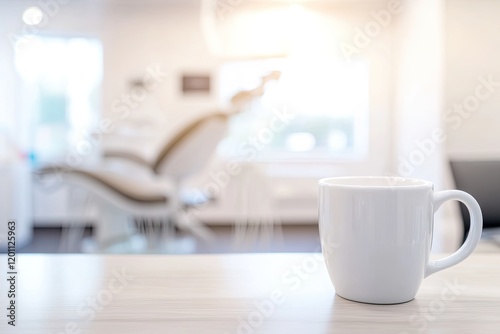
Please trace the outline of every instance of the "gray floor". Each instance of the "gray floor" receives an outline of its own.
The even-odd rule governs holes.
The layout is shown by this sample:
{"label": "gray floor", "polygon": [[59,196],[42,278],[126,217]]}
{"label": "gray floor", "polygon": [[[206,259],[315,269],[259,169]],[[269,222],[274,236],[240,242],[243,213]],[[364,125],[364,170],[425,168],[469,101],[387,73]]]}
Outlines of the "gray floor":
{"label": "gray floor", "polygon": [[[320,252],[319,232],[316,225],[287,225],[275,227],[271,229],[255,228],[248,227],[244,229],[235,230],[232,226],[212,226],[211,228],[215,235],[215,240],[211,242],[200,241],[179,231],[175,231],[175,237],[168,240],[162,240],[164,247],[156,247],[141,253],[163,253],[184,254],[197,253],[201,254],[208,253],[286,252]],[[18,250],[19,253],[81,253],[83,239],[91,240],[92,228],[87,228],[76,233],[68,233],[60,228],[35,228],[32,242],[24,248]],[[476,252],[500,252],[500,233],[496,231],[485,231]],[[456,249],[449,249],[445,252],[452,252]],[[134,253],[129,251],[122,251],[126,253]]]}
{"label": "gray floor", "polygon": [[[237,230],[230,226],[211,226],[216,238],[211,242],[200,241],[179,231],[175,231],[175,238],[167,241],[171,244],[170,251],[158,251],[164,253],[229,253],[252,252],[311,252],[320,250],[319,241],[319,234],[317,226],[311,225],[291,225],[293,226],[274,227],[273,229],[249,228]],[[21,253],[81,253],[81,240],[92,236],[92,229],[88,228],[73,235],[74,231],[68,235],[66,231],[59,228],[35,228],[32,243],[17,251]]]}

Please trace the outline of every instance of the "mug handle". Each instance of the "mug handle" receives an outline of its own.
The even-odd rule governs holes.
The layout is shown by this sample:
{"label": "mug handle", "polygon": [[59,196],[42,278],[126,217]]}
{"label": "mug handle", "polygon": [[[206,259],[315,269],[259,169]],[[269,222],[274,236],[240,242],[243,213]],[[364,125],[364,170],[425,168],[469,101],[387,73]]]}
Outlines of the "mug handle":
{"label": "mug handle", "polygon": [[477,201],[468,193],[458,190],[447,190],[443,191],[435,192],[433,201],[434,205],[434,214],[443,203],[449,200],[457,200],[466,205],[470,215],[470,230],[466,240],[462,246],[453,254],[445,258],[429,262],[426,268],[424,278],[428,277],[430,275],[460,263],[470,255],[476,247],[480,240],[482,232],[483,221],[480,207]]}

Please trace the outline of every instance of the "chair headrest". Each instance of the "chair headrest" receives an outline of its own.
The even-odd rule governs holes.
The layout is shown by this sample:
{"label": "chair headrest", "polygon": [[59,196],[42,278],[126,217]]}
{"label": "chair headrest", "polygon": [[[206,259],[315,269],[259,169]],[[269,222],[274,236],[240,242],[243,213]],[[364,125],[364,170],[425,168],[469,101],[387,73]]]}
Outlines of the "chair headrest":
{"label": "chair headrest", "polygon": [[160,167],[163,162],[177,146],[208,122],[214,120],[220,120],[226,122],[230,116],[229,114],[225,113],[215,113],[206,115],[194,121],[184,128],[177,133],[175,137],[171,140],[162,148],[154,162],[152,166],[154,172],[157,173]]}

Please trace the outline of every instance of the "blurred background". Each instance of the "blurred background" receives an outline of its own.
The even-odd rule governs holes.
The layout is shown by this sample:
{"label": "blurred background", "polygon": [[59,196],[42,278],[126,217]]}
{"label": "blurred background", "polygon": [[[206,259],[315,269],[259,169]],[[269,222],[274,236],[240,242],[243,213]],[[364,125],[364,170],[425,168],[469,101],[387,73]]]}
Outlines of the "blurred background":
{"label": "blurred background", "polygon": [[[42,1],[0,0],[0,247],[5,251],[8,220],[17,222],[17,248],[22,252],[186,253],[319,251],[317,220],[317,179],[332,176],[363,175],[403,176],[432,180],[436,190],[459,188],[470,192],[480,201],[489,228],[479,250],[499,252],[500,244],[495,228],[500,219],[495,199],[500,198],[500,70],[499,3],[492,1],[453,0],[386,1],[338,0],[269,1],[249,0],[50,0]],[[451,252],[459,247],[468,228],[457,204],[447,204],[437,213],[433,246],[434,252]]]}

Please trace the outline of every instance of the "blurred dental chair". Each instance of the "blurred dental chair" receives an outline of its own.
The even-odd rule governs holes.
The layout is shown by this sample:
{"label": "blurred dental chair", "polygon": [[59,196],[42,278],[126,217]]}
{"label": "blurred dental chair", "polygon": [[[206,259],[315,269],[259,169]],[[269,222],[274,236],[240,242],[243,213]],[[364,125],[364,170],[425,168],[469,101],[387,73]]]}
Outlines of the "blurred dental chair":
{"label": "blurred dental chair", "polygon": [[136,155],[126,152],[105,152],[104,159],[119,158],[134,162],[151,171],[152,177],[146,178],[123,174],[100,168],[74,168],[66,166],[57,166],[41,168],[34,173],[39,178],[54,177],[68,184],[85,189],[96,198],[99,212],[99,220],[96,227],[95,239],[98,251],[109,249],[113,244],[121,242],[136,234],[136,220],[158,221],[166,224],[170,221],[176,227],[188,231],[200,239],[211,242],[213,236],[210,230],[200,222],[189,215],[188,209],[211,200],[208,196],[201,196],[202,192],[196,192],[197,196],[186,199],[182,194],[182,182],[188,177],[202,170],[208,162],[218,144],[226,133],[229,113],[215,112],[201,117],[191,122],[175,134],[163,147],[152,161],[148,161]]}
{"label": "blurred dental chair", "polygon": [[157,182],[135,179],[108,171],[84,168],[75,168],[60,166],[53,166],[40,169],[34,172],[38,182],[42,184],[51,184],[58,183],[68,185],[72,188],[79,188],[87,190],[97,206],[98,210],[98,217],[94,229],[94,236],[97,252],[107,252],[112,250],[117,244],[121,244],[119,251],[134,251],[135,247],[129,241],[137,232],[131,218],[138,215],[146,215],[150,217],[163,218],[172,215],[174,204],[174,199],[172,188]]}
{"label": "blurred dental chair", "polygon": [[110,150],[103,153],[104,160],[114,159],[118,159],[141,166],[154,175],[163,179],[167,179],[172,182],[178,194],[180,195],[182,182],[187,178],[199,172],[208,162],[218,144],[226,134],[228,121],[230,114],[219,112],[203,116],[189,123],[166,142],[161,148],[155,157],[149,161],[140,156],[129,151],[124,151]]}
{"label": "blurred dental chair", "polygon": [[153,160],[148,161],[136,154],[125,151],[108,151],[103,154],[105,160],[115,159],[122,160],[138,165],[152,173],[154,178],[158,180],[168,181],[171,185],[174,198],[174,220],[177,227],[188,230],[200,238],[209,241],[213,239],[211,232],[192,216],[188,215],[188,210],[194,207],[202,205],[215,199],[199,191],[189,194],[183,193],[183,182],[203,169],[211,158],[218,144],[224,137],[227,131],[228,121],[231,114],[219,112],[203,116],[191,122],[169,139],[160,150]]}

